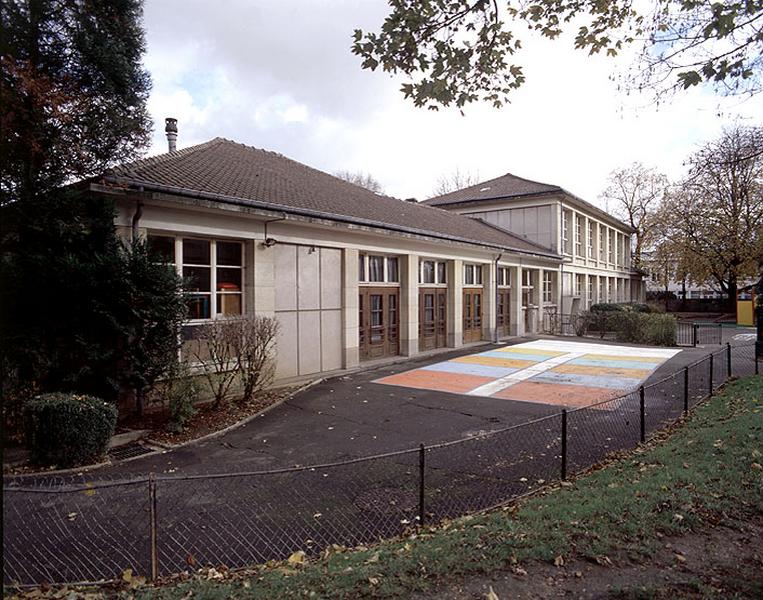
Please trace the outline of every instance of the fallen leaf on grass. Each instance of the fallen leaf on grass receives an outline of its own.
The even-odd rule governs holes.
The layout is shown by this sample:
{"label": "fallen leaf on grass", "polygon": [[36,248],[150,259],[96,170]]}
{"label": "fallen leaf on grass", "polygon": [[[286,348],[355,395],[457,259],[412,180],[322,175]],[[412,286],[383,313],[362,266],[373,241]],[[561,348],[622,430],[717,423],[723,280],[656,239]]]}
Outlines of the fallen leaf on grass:
{"label": "fallen leaf on grass", "polygon": [[554,558],[554,564],[556,567],[560,567],[564,566],[565,562],[563,556],[560,555]]}
{"label": "fallen leaf on grass", "polygon": [[486,600],[499,600],[499,598],[492,588],[492,586],[490,586],[488,591],[486,595]]}
{"label": "fallen leaf on grass", "polygon": [[293,553],[291,555],[287,560],[288,565],[301,565],[305,564],[306,556],[305,552],[300,550]]}
{"label": "fallen leaf on grass", "polygon": [[676,560],[679,562],[684,563],[686,562],[686,558],[682,555],[677,553],[674,555]]}

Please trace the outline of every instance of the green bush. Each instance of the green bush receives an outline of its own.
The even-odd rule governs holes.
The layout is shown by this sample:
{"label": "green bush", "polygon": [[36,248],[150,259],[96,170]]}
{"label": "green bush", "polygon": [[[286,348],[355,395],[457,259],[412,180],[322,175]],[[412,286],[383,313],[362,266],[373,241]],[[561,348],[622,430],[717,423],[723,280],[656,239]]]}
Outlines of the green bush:
{"label": "green bush", "polygon": [[181,432],[187,423],[197,412],[195,406],[201,392],[201,385],[198,379],[190,374],[190,370],[184,363],[177,367],[171,379],[167,380],[162,387],[160,396],[161,402],[166,404],[170,417],[166,427],[169,432],[176,433]]}
{"label": "green bush", "polygon": [[599,303],[593,304],[590,308],[590,312],[609,312],[622,311],[624,306],[620,304],[610,303]]}
{"label": "green bush", "polygon": [[591,306],[590,310],[593,312],[628,312],[649,313],[658,312],[653,305],[638,303],[599,303]]}
{"label": "green bush", "polygon": [[619,313],[609,314],[607,325],[609,330],[615,332],[617,341],[662,346],[676,346],[677,321],[673,316],[664,314],[625,311]]}
{"label": "green bush", "polygon": [[114,432],[117,419],[117,410],[115,406],[95,397],[61,393],[50,393],[37,396],[24,404],[24,421],[27,446],[33,463],[63,467],[69,467],[96,461],[105,454],[110,439]]}

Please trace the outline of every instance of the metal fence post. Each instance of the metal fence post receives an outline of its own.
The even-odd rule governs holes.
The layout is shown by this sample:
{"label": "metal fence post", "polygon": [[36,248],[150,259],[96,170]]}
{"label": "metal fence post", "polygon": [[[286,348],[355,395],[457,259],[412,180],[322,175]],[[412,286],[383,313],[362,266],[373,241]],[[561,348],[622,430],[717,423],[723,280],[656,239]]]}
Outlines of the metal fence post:
{"label": "metal fence post", "polygon": [[421,442],[419,450],[419,526],[423,526],[425,518],[425,503],[424,505],[425,497],[425,446]]}
{"label": "metal fence post", "polygon": [[692,343],[693,347],[697,347],[698,337],[698,326],[697,324],[693,324]]}
{"label": "metal fence post", "polygon": [[730,342],[727,342],[727,379],[730,379],[732,375],[732,348]]}
{"label": "metal fence post", "polygon": [[689,368],[688,366],[684,368],[684,412],[685,416],[688,412],[689,404]]}
{"label": "metal fence post", "polygon": [[[759,363],[758,358],[757,356],[753,356],[754,364],[754,371],[755,375],[758,375],[759,373]],[[752,351],[755,352],[755,350]]]}
{"label": "metal fence post", "polygon": [[151,580],[156,580],[158,577],[158,563],[157,540],[158,527],[157,514],[156,483],[153,472],[151,473],[148,480],[149,502],[150,528],[150,551],[151,573]]}
{"label": "metal fence post", "polygon": [[567,477],[567,408],[562,408],[562,421],[561,444],[561,479],[564,481]]}
{"label": "metal fence post", "polygon": [[713,387],[714,358],[712,352],[709,355],[709,397],[713,396],[713,391],[714,385]]}
{"label": "metal fence post", "polygon": [[718,329],[719,341],[719,345],[722,345],[722,324],[720,323],[718,323]]}
{"label": "metal fence post", "polygon": [[645,391],[643,386],[639,387],[640,405],[640,440],[642,443],[645,442]]}

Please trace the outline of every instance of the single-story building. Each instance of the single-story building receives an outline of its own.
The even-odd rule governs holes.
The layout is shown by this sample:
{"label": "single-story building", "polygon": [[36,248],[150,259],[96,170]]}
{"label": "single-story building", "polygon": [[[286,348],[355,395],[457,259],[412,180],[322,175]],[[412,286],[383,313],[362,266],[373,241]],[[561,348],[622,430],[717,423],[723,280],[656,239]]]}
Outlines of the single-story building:
{"label": "single-story building", "polygon": [[[275,153],[219,138],[204,143],[119,166],[89,184],[90,191],[113,198],[117,207],[117,228],[126,237],[141,235],[189,282],[190,317],[183,338],[191,340],[198,325],[211,319],[246,313],[271,316],[279,320],[276,379],[280,381],[356,367],[363,362],[397,355],[412,356],[438,348],[457,348],[470,343],[540,331],[544,312],[562,307],[561,279],[567,268],[562,248],[514,231],[491,218],[468,216],[426,204],[401,200],[378,194]],[[174,122],[167,120],[171,136]]]}

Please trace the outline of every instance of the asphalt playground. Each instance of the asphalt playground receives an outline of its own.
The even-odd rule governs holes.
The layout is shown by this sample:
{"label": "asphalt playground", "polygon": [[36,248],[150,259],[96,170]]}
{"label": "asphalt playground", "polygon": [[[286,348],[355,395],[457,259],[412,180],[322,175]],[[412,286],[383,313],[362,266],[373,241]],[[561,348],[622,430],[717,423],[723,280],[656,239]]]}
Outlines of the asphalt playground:
{"label": "asphalt playground", "polygon": [[521,339],[500,345],[484,344],[446,353],[369,368],[318,383],[244,425],[225,434],[185,446],[99,469],[97,473],[110,477],[160,473],[192,474],[265,470],[341,461],[463,438],[559,413],[562,407],[580,406],[620,395],[693,362],[720,346],[677,349],[656,349],[602,341],[572,342],[567,338],[546,338],[534,340]]}

